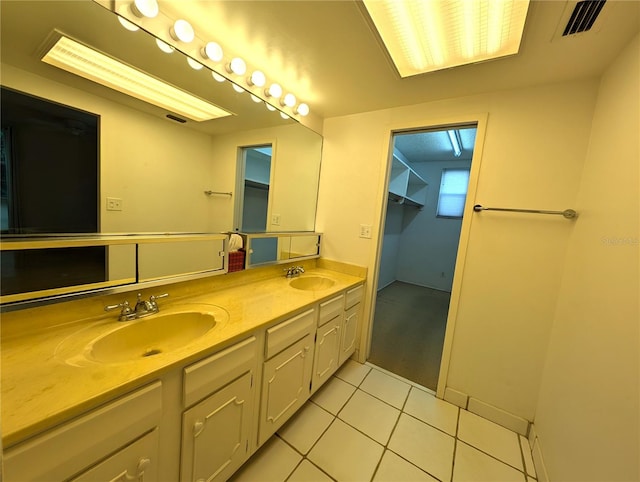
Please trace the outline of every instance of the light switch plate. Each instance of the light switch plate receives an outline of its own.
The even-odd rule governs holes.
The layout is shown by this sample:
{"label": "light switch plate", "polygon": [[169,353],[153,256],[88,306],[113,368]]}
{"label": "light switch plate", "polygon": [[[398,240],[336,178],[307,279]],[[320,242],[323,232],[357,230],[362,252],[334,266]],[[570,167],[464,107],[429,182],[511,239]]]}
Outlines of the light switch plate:
{"label": "light switch plate", "polygon": [[370,239],[372,236],[372,227],[371,225],[361,224],[360,227],[360,237]]}

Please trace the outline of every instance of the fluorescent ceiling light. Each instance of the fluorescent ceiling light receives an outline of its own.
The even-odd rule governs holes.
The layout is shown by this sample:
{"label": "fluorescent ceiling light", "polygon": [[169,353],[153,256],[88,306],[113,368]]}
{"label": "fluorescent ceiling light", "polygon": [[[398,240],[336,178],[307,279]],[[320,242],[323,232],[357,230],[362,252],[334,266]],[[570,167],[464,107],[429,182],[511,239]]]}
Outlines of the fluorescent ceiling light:
{"label": "fluorescent ceiling light", "polygon": [[462,152],[461,145],[461,143],[459,139],[459,135],[458,131],[454,130],[448,130],[447,133],[452,146],[454,156],[456,157],[460,157]]}
{"label": "fluorescent ceiling light", "polygon": [[44,62],[126,94],[196,121],[204,121],[231,115],[231,113],[134,68],[66,37],[62,35],[42,59]]}
{"label": "fluorescent ceiling light", "polygon": [[363,0],[364,5],[401,77],[405,77],[466,64],[488,60],[518,53],[530,0]]}

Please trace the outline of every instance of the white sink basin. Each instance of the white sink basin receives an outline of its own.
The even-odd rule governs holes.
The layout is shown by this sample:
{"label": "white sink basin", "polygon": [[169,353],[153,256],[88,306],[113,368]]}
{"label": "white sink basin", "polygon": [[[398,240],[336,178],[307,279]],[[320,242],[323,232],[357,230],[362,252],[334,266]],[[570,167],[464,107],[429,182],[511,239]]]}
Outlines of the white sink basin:
{"label": "white sink basin", "polygon": [[304,277],[296,278],[290,281],[289,285],[293,288],[301,290],[312,291],[318,291],[327,289],[332,287],[336,283],[332,279],[320,276],[310,276]]}
{"label": "white sink basin", "polygon": [[137,321],[123,322],[123,326],[96,339],[86,347],[85,356],[90,359],[100,362],[123,362],[150,357],[175,350],[181,348],[210,331],[216,324],[216,320],[213,314],[196,312],[177,312],[179,313],[158,314]]}

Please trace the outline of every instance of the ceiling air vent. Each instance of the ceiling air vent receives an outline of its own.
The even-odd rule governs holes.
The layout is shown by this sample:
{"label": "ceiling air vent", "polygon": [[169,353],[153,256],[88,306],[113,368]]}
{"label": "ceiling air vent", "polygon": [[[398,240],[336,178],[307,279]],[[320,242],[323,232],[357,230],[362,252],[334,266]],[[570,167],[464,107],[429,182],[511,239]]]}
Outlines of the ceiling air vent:
{"label": "ceiling air vent", "polygon": [[593,25],[607,0],[584,0],[578,2],[575,7],[563,32],[562,36],[566,36],[588,31]]}

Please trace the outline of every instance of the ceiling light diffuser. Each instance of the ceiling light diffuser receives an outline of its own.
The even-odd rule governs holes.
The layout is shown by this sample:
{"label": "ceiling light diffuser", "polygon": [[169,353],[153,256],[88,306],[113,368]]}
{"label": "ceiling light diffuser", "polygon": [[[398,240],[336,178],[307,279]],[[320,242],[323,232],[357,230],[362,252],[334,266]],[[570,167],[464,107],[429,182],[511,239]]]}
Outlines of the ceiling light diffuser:
{"label": "ceiling light diffuser", "polygon": [[447,130],[447,134],[451,143],[454,156],[456,157],[460,157],[462,152],[461,144],[458,131],[454,130]]}
{"label": "ceiling light diffuser", "polygon": [[123,93],[196,121],[204,121],[231,115],[232,114],[204,100],[190,94],[106,55],[64,36],[60,36],[53,46],[42,58],[44,62]]}
{"label": "ceiling light diffuser", "polygon": [[529,0],[406,0],[402,1],[386,0],[363,0],[364,5],[401,77],[405,77],[466,64],[479,62],[518,53],[522,37]]}

